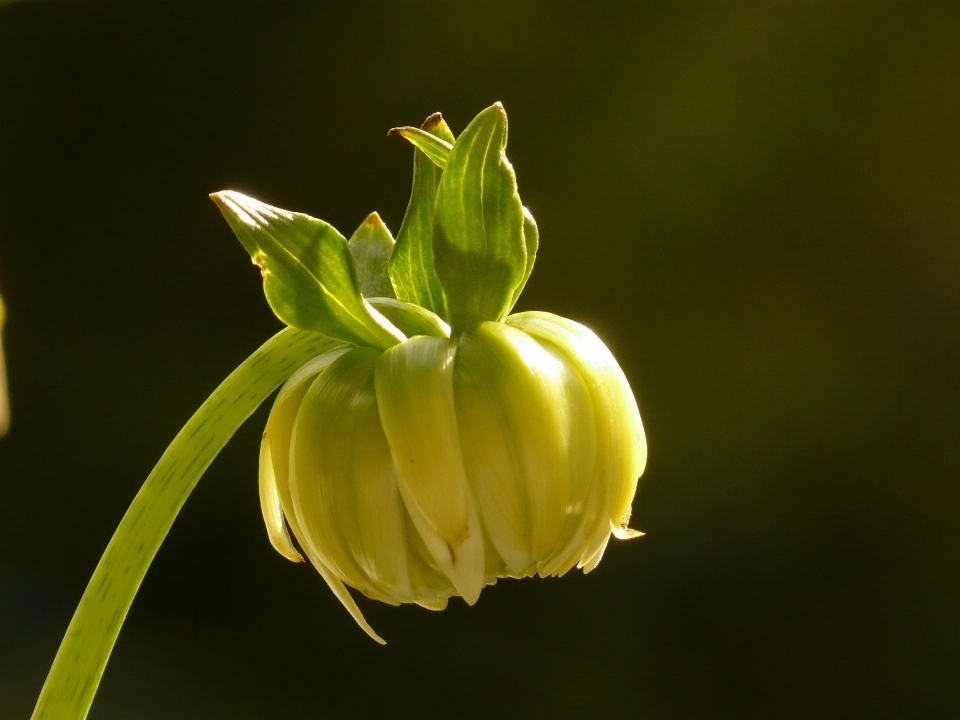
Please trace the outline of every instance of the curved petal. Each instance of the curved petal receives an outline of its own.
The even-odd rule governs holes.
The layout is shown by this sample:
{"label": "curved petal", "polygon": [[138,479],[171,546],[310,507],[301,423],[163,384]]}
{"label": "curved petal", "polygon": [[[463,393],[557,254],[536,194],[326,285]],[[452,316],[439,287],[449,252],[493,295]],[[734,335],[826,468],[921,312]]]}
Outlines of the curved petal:
{"label": "curved petal", "polygon": [[291,376],[280,391],[269,416],[261,443],[259,473],[259,492],[263,516],[271,544],[284,557],[295,562],[302,562],[303,558],[293,545],[284,520],[284,509],[289,523],[295,523],[288,485],[289,440],[297,410],[307,389],[314,378],[339,356],[347,352],[349,348],[339,348],[323,354],[305,364]]}
{"label": "curved petal", "polygon": [[458,592],[446,574],[440,569],[408,511],[406,500],[404,500],[405,534],[407,543],[408,563],[407,568],[414,602],[431,609],[441,603],[445,608],[447,599]]}
{"label": "curved petal", "polygon": [[570,428],[567,452],[570,488],[570,501],[565,510],[565,526],[562,536],[563,545],[557,548],[550,560],[538,570],[542,577],[553,575],[561,576],[575,566],[587,541],[588,528],[596,528],[601,517],[603,493],[596,491],[596,485],[603,481],[597,477],[597,432],[595,412],[591,395],[580,373],[572,363],[550,344],[534,338],[541,346],[566,368],[564,376],[564,408]]}
{"label": "curved petal", "polygon": [[395,604],[410,597],[402,502],[397,489],[389,450],[381,429],[377,410],[373,373],[380,353],[370,348],[357,348],[342,356],[310,384],[298,411],[290,442],[290,488],[301,541],[343,580],[373,598]]}
{"label": "curved petal", "polygon": [[578,565],[583,570],[584,574],[591,572],[599,563],[604,553],[609,541],[610,534],[608,532],[602,539],[602,541],[597,549],[591,550],[592,554],[588,556],[585,554]]}
{"label": "curved petal", "polygon": [[442,611],[447,607],[448,601],[448,597],[435,600],[417,600],[415,603],[426,609],[434,611]]}
{"label": "curved petal", "polygon": [[259,493],[262,511],[269,539],[273,547],[284,557],[294,562],[303,562],[303,558],[294,546],[286,527],[277,486],[270,444],[265,431],[260,449],[259,468]]}
{"label": "curved petal", "polygon": [[483,536],[474,501],[466,478],[457,430],[453,394],[453,369],[457,346],[456,340],[419,336],[391,348],[381,356],[376,371],[376,391],[381,420],[397,471],[400,490],[410,516],[436,563],[468,603],[476,603],[485,581]]}
{"label": "curved petal", "polygon": [[647,452],[644,432],[634,396],[624,375],[610,352],[592,331],[577,323],[548,313],[528,312],[511,316],[506,322],[554,346],[578,369],[592,397],[597,419],[597,473],[604,491],[603,519],[587,541],[578,566],[592,569],[599,558],[612,530],[619,529],[618,536],[625,535],[638,479],[645,465]]}
{"label": "curved petal", "polygon": [[561,544],[571,501],[568,456],[570,444],[570,423],[566,405],[565,376],[571,371],[527,334],[498,322],[485,322],[462,334],[454,370],[454,396],[465,468],[478,504],[486,533],[512,573],[521,574],[542,566]]}

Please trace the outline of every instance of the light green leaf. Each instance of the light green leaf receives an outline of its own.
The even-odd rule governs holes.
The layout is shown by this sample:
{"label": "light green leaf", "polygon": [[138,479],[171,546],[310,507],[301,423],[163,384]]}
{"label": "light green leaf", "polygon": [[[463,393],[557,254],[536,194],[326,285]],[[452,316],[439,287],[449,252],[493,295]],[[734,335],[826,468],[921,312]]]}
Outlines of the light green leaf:
{"label": "light green leaf", "polygon": [[388,263],[394,248],[394,239],[378,214],[373,211],[348,240],[348,245],[354,261],[362,295],[367,298],[374,297],[396,297],[388,273]]}
{"label": "light green leaf", "polygon": [[[393,128],[388,134],[397,134],[403,137],[420,149],[440,168],[445,168],[449,155],[452,150],[452,145],[437,138],[419,129],[411,127]],[[528,209],[524,206],[524,242],[526,253],[526,259],[524,275],[520,284],[515,291],[510,304],[505,314],[510,312],[516,303],[530,276],[535,260],[538,247],[539,237],[538,229],[534,218]]]}
{"label": "light green leaf", "polygon": [[388,132],[388,136],[393,135],[399,135],[407,140],[426,155],[432,161],[441,168],[445,168],[448,157],[452,149],[453,137],[451,133],[449,141],[435,135],[426,127],[434,118],[438,118],[440,123],[444,123],[438,112],[428,118],[422,129],[409,126],[393,128]]}
{"label": "light green leaf", "polygon": [[523,227],[524,241],[526,253],[526,261],[523,279],[514,292],[511,302],[505,314],[509,313],[513,309],[527,282],[532,272],[533,266],[535,261],[539,243],[539,234],[536,222],[529,210],[523,206],[524,222]]}
{"label": "light green leaf", "polygon": [[[397,242],[389,264],[389,273],[398,298],[424,308],[447,320],[447,307],[443,291],[434,266],[433,240],[435,199],[442,171],[422,150],[416,149],[414,156],[413,188],[404,219],[397,236]],[[435,136],[444,141],[453,141],[454,137],[440,114],[436,112],[423,123],[423,132]]]}
{"label": "light green leaf", "polygon": [[[453,146],[436,138],[420,129],[412,127],[392,128],[388,135],[399,135],[423,151],[439,168],[445,168]],[[540,233],[537,227],[537,221],[533,219],[533,214],[524,206],[523,211],[523,242],[527,252],[527,261],[524,268],[523,279],[514,292],[510,305],[505,315],[511,311],[516,304],[533,271],[533,264],[537,257],[537,249],[540,244]]]}
{"label": "light green leaf", "polygon": [[233,191],[224,191],[211,196],[263,275],[265,295],[270,306],[281,321],[292,327],[319,332],[329,337],[354,344],[385,349],[405,339],[403,334],[366,302],[361,295],[356,271],[345,239],[331,225],[307,215],[276,208]]}
{"label": "light green leaf", "polygon": [[527,262],[524,234],[524,216],[513,169],[505,155],[507,139],[507,116],[501,104],[497,103],[481,112],[455,142],[438,188],[434,220],[434,255],[436,268],[448,305],[450,323],[456,333],[486,320],[499,320],[511,305],[515,292],[523,280]]}

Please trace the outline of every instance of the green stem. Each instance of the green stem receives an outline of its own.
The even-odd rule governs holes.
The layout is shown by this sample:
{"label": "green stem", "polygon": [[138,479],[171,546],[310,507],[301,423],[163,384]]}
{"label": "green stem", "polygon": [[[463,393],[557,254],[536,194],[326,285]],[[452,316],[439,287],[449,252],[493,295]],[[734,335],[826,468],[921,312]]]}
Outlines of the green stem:
{"label": "green stem", "polygon": [[65,635],[35,708],[33,720],[83,720],[87,715],[117,637],[135,595],[150,564],[179,511],[207,467],[246,418],[301,364],[340,343],[315,333],[287,328],[274,336],[230,374],[183,427],[157,463],[118,526],[87,587]]}

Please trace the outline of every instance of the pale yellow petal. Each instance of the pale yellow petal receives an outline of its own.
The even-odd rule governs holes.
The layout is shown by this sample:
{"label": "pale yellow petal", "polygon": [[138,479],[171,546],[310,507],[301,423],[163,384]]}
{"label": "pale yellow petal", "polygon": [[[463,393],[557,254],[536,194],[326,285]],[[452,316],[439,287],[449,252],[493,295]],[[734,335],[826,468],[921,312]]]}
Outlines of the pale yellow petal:
{"label": "pale yellow petal", "polygon": [[585,556],[579,565],[585,574],[592,572],[597,566],[602,558],[609,541],[610,535],[608,532],[603,538],[602,542],[599,547],[591,552],[590,556]]}
{"label": "pale yellow petal", "polygon": [[307,552],[314,566],[336,596],[341,602],[361,628],[374,640],[384,646],[387,642],[377,634],[365,619],[355,601],[341,580],[314,555]]}
{"label": "pale yellow petal", "polygon": [[448,598],[440,598],[442,599],[430,600],[418,600],[414,602],[424,608],[434,611],[442,611],[448,606]]}
{"label": "pale yellow petal", "polygon": [[406,569],[407,563],[403,508],[398,491],[388,446],[379,423],[373,374],[380,352],[369,348],[357,348],[339,358],[310,385],[297,414],[291,441],[290,488],[303,543],[309,546],[342,580],[376,599],[394,603],[412,599]]}
{"label": "pale yellow petal", "polygon": [[442,599],[444,606],[447,598],[458,593],[448,577],[443,573],[423,539],[422,535],[410,516],[405,503],[405,535],[407,543],[408,574],[412,591],[416,602],[439,603]]}
{"label": "pale yellow petal", "polygon": [[572,364],[549,343],[538,341],[568,369],[564,377],[564,392],[566,409],[570,427],[568,453],[570,500],[565,510],[565,523],[562,539],[563,543],[540,569],[541,576],[563,575],[576,565],[587,539],[587,529],[596,527],[603,513],[602,501],[605,494],[596,492],[595,485],[603,480],[597,474],[597,434],[594,408],[591,396],[580,374]]}
{"label": "pale yellow petal", "polygon": [[571,503],[569,473],[570,421],[564,388],[568,369],[527,334],[498,322],[486,322],[462,334],[454,371],[454,394],[465,467],[479,507],[485,531],[512,573],[523,574],[548,560],[562,541],[567,511]]}
{"label": "pale yellow petal", "polygon": [[270,445],[265,431],[261,444],[260,457],[259,492],[262,511],[269,538],[272,545],[282,556],[294,562],[302,562],[303,558],[294,546],[288,533],[277,489],[276,480],[271,453]]}
{"label": "pale yellow petal", "polygon": [[484,543],[478,515],[466,477],[457,433],[452,376],[457,342],[444,338],[417,336],[384,352],[376,369],[376,390],[381,419],[397,471],[401,493],[412,520],[437,564],[469,604],[476,602],[484,583]]}
{"label": "pale yellow petal", "polygon": [[627,528],[638,478],[646,463],[646,441],[635,399],[627,381],[612,355],[592,331],[572,321],[548,313],[530,312],[511,316],[507,322],[556,347],[579,371],[593,400],[597,422],[597,476],[603,489],[602,517],[593,530],[587,529],[587,538],[579,565],[583,567],[591,563],[595,566],[613,528]]}
{"label": "pale yellow petal", "polygon": [[338,348],[315,358],[296,371],[281,389],[272,409],[261,441],[259,475],[259,491],[263,515],[269,538],[275,549],[286,558],[295,562],[302,562],[303,558],[293,545],[284,520],[284,504],[286,508],[286,516],[292,527],[295,522],[288,485],[288,472],[289,440],[296,413],[303,396],[313,379],[338,357],[346,352],[348,348]]}

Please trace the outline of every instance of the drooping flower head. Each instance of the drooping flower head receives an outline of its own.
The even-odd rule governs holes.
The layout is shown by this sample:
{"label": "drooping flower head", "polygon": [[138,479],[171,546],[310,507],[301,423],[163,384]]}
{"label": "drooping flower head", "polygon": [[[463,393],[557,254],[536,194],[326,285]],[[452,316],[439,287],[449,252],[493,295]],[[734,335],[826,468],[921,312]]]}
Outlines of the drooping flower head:
{"label": "drooping flower head", "polygon": [[230,190],[212,196],[263,274],[266,297],[279,318],[290,326],[325,334],[341,344],[296,369],[279,393],[264,431],[260,462],[260,497],[270,540],[279,553],[296,562],[308,558],[361,626],[381,643],[362,616],[346,586],[389,604],[411,603],[442,610],[453,595],[475,604],[483,587],[502,577],[562,575],[575,566],[589,573],[600,560],[611,534],[623,540],[640,534],[628,527],[633,496],[647,456],[644,434],[633,393],[613,356],[590,329],[543,311],[510,314],[532,270],[539,240],[535,219],[521,203],[512,166],[506,158],[507,118],[499,103],[481,112],[456,140],[438,113],[418,128],[393,129],[415,145],[413,191],[396,242],[375,212],[347,240],[322,220],[272,207]]}

